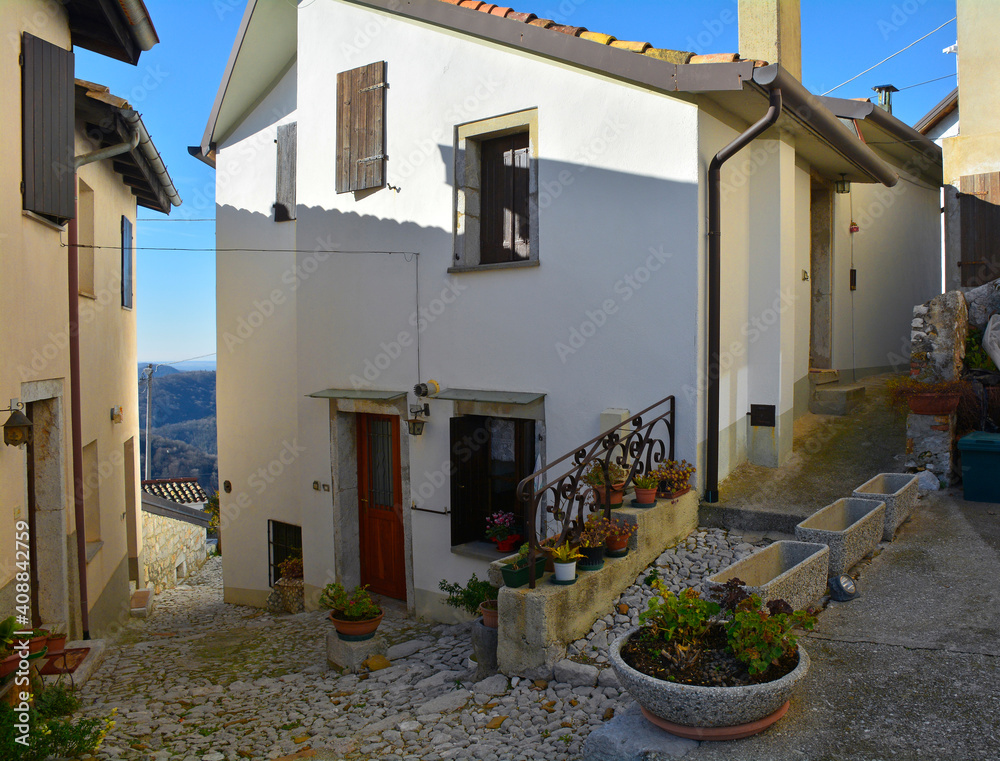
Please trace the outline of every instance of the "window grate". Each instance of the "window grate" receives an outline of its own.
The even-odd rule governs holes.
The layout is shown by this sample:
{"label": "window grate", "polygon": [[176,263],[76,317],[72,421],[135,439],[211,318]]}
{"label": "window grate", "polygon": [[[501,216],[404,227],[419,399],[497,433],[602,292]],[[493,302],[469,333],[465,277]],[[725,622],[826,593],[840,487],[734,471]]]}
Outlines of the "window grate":
{"label": "window grate", "polygon": [[268,520],[269,577],[269,585],[273,586],[276,581],[280,579],[279,565],[290,557],[297,557],[302,555],[302,548],[301,527],[273,520]]}

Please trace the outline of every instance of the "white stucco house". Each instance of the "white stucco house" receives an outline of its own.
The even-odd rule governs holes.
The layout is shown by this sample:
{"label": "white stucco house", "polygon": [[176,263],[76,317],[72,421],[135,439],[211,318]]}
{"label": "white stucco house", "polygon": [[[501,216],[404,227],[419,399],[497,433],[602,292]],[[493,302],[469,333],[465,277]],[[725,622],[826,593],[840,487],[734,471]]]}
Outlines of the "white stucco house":
{"label": "white stucco house", "polygon": [[[367,583],[424,616],[447,618],[437,582],[483,576],[495,550],[483,541],[485,515],[497,509],[520,511],[512,492],[518,481],[599,433],[605,425],[672,395],[676,398],[675,454],[698,464],[699,488],[715,500],[718,480],[746,459],[776,466],[791,452],[792,419],[808,407],[810,367],[870,374],[892,366],[892,354],[908,355],[910,309],[940,290],[940,149],[879,108],[810,95],[800,83],[797,2],[771,3],[785,39],[768,38],[766,13],[741,23],[741,55],[704,56],[629,42],[480,2],[371,0],[250,0],[203,138],[191,152],[217,168],[219,455],[227,601],[262,606],[283,556],[303,553],[308,605],[327,582]],[[760,134],[721,166],[716,212],[709,203],[712,158],[770,112]],[[442,391],[417,399],[413,386],[434,379]],[[407,419],[424,420],[422,435],[407,434]],[[714,265],[710,238],[720,243]]]}

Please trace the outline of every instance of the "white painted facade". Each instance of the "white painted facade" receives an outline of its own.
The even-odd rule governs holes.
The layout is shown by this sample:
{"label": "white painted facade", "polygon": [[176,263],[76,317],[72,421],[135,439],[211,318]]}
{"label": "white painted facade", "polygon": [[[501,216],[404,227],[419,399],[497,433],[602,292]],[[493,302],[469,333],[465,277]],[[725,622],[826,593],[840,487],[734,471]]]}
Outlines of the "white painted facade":
{"label": "white painted facade", "polygon": [[[379,411],[407,417],[414,383],[435,378],[443,387],[542,393],[543,402],[521,410],[432,399],[425,431],[419,438],[402,433],[401,450],[408,605],[417,614],[447,618],[437,583],[485,576],[488,560],[450,544],[449,517],[450,504],[449,418],[469,412],[536,419],[537,464],[561,456],[600,432],[600,412],[612,408],[638,411],[666,396],[676,395],[676,455],[703,466],[705,430],[705,174],[710,157],[747,127],[734,117],[725,123],[693,103],[418,22],[338,1],[300,5],[297,14],[297,48],[274,83],[259,82],[260,101],[224,134],[217,134],[218,408],[226,600],[262,606],[268,593],[268,519],[300,525],[308,605],[330,580],[358,583],[356,455],[349,422],[355,412]],[[782,438],[776,457],[790,451],[796,387],[809,370],[809,285],[799,274],[809,266],[810,170],[789,139],[777,135],[754,143],[723,167],[722,476],[747,459],[752,437],[747,416],[750,403],[776,405]],[[457,132],[463,124],[528,110],[537,114],[537,142],[530,146],[538,187],[538,266],[449,274],[455,256]],[[389,187],[355,193],[335,192],[337,73],[376,61],[387,61],[387,178]],[[879,271],[909,248],[915,257],[938,257],[935,241],[921,241],[911,216],[925,211],[917,191],[904,195],[879,221],[887,228],[868,261]],[[277,126],[297,122],[297,221],[273,221]],[[356,387],[410,392],[393,404],[310,398],[315,391]],[[858,332],[859,357],[875,356],[910,331],[907,315],[898,326]],[[835,239],[838,279],[845,240]],[[834,335],[846,316],[837,300]],[[846,355],[837,343],[837,368]]]}

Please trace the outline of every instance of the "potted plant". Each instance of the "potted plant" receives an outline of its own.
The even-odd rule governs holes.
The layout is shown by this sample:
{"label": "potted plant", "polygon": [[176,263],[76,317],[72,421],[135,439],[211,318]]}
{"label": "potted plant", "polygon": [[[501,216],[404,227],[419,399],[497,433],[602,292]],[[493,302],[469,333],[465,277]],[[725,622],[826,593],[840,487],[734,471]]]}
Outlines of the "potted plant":
{"label": "potted plant", "polygon": [[[529,543],[523,543],[520,548],[518,554],[501,565],[501,573],[506,587],[515,588],[523,586],[529,582]],[[546,552],[538,552],[535,561],[535,579],[539,579],[544,575],[547,556]]]}
{"label": "potted plant", "polygon": [[605,541],[606,555],[610,557],[625,557],[628,553],[628,542],[635,530],[635,526],[631,523],[618,519],[609,520],[608,533]]}
{"label": "potted plant", "polygon": [[923,381],[911,376],[896,376],[887,380],[886,387],[890,403],[894,408],[906,410],[907,406],[912,414],[929,415],[950,415],[957,409],[960,401],[963,385],[962,381],[945,381],[937,382]]}
{"label": "potted plant", "polygon": [[579,550],[581,557],[579,563],[580,569],[588,571],[599,570],[604,564],[605,541],[610,529],[610,521],[597,512],[590,515],[585,523],[583,531],[581,532]]}
{"label": "potted plant", "polygon": [[11,616],[0,622],[0,679],[4,678],[16,671],[20,660],[20,656],[14,652],[14,633],[17,629],[16,617]]}
{"label": "potted plant", "polygon": [[295,555],[287,558],[278,564],[278,568],[280,579],[303,579],[304,575],[303,562],[301,555]]}
{"label": "potted plant", "polygon": [[551,554],[555,570],[554,583],[567,585],[575,583],[576,577],[576,564],[578,559],[582,556],[580,552],[567,541],[562,544],[552,549]]}
{"label": "potted plant", "polygon": [[320,605],[331,609],[329,617],[333,623],[339,638],[346,641],[362,641],[373,637],[384,615],[383,611],[372,599],[366,585],[356,586],[349,595],[340,583],[333,583],[326,586],[320,596]]}
{"label": "potted plant", "polygon": [[482,615],[484,625],[491,628],[497,628],[497,598],[498,590],[487,580],[479,580],[474,572],[466,585],[450,583],[445,580],[439,581],[439,589],[449,594],[446,600],[448,605],[468,612],[473,615]]}
{"label": "potted plant", "polygon": [[49,655],[60,653],[64,651],[67,638],[67,633],[49,633],[46,644]]}
{"label": "potted plant", "polygon": [[659,479],[651,473],[644,475],[637,475],[633,480],[633,485],[635,493],[635,505],[643,507],[655,506],[656,501],[656,494],[659,484]]}
{"label": "potted plant", "polygon": [[39,652],[47,646],[47,641],[50,634],[50,631],[46,629],[32,629],[29,639],[29,652],[32,654]]}
{"label": "potted plant", "polygon": [[516,521],[515,515],[510,512],[497,511],[486,517],[486,535],[497,544],[497,551],[502,552],[510,552],[514,550],[520,537],[515,531]]}
{"label": "potted plant", "polygon": [[788,699],[796,683],[805,676],[810,661],[805,651],[797,644],[796,629],[812,629],[816,618],[804,611],[794,611],[782,600],[773,600],[762,608],[760,596],[747,594],[741,581],[735,578],[718,591],[717,602],[701,599],[698,591],[689,588],[675,596],[659,579],[651,582],[658,594],[640,616],[641,625],[615,639],[609,657],[621,684],[639,702],[646,719],[676,735],[699,740],[726,740],[753,735],[777,721],[787,709]]}
{"label": "potted plant", "polygon": [[665,498],[674,499],[684,494],[691,489],[690,478],[696,472],[696,468],[685,460],[678,462],[674,460],[667,460],[653,472],[653,476],[658,480],[659,486],[658,496]]}
{"label": "potted plant", "polygon": [[[627,478],[627,474],[624,467],[614,462],[607,463],[608,479],[611,485],[610,492],[610,506],[622,505],[624,490],[624,485]],[[599,505],[608,504],[607,500],[604,467],[600,461],[594,461],[583,477],[583,481],[592,487]]]}

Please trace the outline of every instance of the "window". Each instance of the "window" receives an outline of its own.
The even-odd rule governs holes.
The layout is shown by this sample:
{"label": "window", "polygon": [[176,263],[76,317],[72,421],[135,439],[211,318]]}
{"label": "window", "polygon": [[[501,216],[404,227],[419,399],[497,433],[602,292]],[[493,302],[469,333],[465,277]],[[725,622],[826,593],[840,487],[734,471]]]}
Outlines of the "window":
{"label": "window", "polygon": [[121,218],[121,299],[122,307],[131,309],[133,305],[132,260],[132,223],[124,214]]}
{"label": "window", "polygon": [[277,126],[276,201],[274,205],[275,221],[290,221],[296,219],[296,155],[297,123]]}
{"label": "window", "polygon": [[385,108],[387,84],[386,75],[386,62],[382,61],[337,74],[337,134],[336,191],[340,193],[382,187],[385,183]]}
{"label": "window", "polygon": [[[451,495],[452,545],[485,540],[486,517],[496,511],[512,512],[520,525],[524,519],[524,506],[516,497],[517,484],[534,471],[535,457],[534,440],[535,420],[512,419],[465,415],[451,419],[451,453],[452,464]],[[517,531],[523,534],[523,527]]]}
{"label": "window", "polygon": [[301,557],[302,553],[301,527],[269,519],[268,523],[269,571],[269,582],[271,586],[281,578],[278,568],[283,561],[290,557]]}
{"label": "window", "polygon": [[453,271],[538,265],[537,179],[536,174],[537,130],[537,110],[529,110],[461,126],[458,130],[458,147],[456,153],[456,240]]}
{"label": "window", "polygon": [[24,209],[44,216],[60,224],[75,216],[74,125],[74,54],[25,32],[22,41],[22,192]]}

